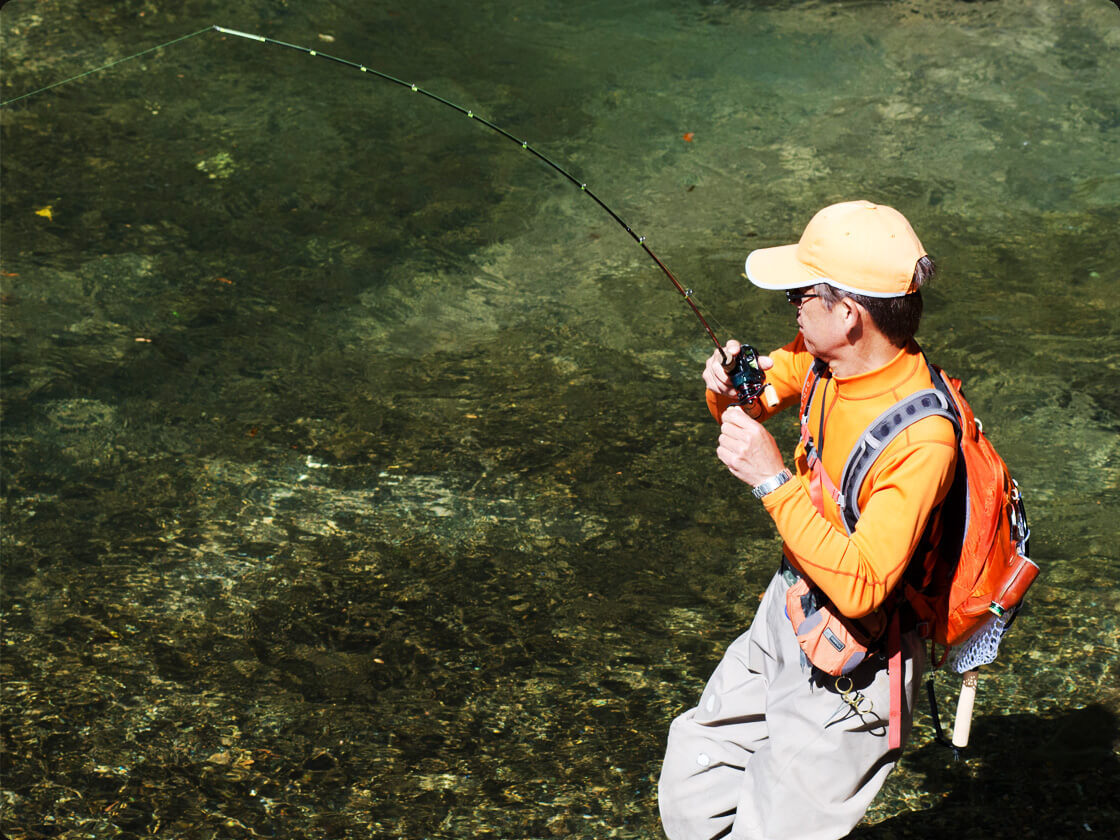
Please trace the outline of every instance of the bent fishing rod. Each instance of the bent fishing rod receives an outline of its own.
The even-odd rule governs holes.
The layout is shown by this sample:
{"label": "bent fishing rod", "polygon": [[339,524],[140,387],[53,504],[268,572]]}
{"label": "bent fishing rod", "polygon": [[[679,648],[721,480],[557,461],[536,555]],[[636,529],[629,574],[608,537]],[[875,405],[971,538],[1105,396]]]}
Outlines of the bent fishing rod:
{"label": "bent fishing rod", "polygon": [[208,32],[215,32],[265,44],[291,49],[309,56],[327,60],[392,83],[440,103],[483,125],[516,144],[550,167],[588,196],[620,226],[646,253],[666,276],[691,309],[720,354],[723,366],[729,373],[738,396],[737,404],[751,406],[766,389],[765,378],[758,362],[758,353],[745,342],[732,360],[728,358],[723,346],[693,299],[693,290],[685,288],[674,274],[646,243],[646,238],[638,234],[609,206],[584,183],[559,164],[524,140],[476,113],[414,84],[356,62],[328,54],[315,49],[221,26],[213,25],[67,79],[0,103],[2,107],[150,53]]}

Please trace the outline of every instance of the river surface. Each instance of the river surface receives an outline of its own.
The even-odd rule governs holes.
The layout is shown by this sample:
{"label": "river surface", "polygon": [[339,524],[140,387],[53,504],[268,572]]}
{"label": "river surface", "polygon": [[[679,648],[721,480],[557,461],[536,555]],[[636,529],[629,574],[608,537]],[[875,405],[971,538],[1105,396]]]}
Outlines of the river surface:
{"label": "river surface", "polygon": [[[741,277],[749,249],[793,241],[819,207],[865,197],[902,209],[940,266],[918,339],[956,377],[1025,491],[1041,578],[980,688],[970,751],[960,763],[935,742],[928,707],[919,708],[914,744],[853,837],[1060,838],[1120,834],[1120,539],[1120,11],[1108,0],[809,2],[662,0],[362,3],[355,0],[183,2],[11,0],[0,13],[0,97],[6,101],[189,34],[193,37],[2,107],[2,236],[2,822],[9,838],[551,838],[659,838],[655,783],[669,720],[693,703],[724,648],[749,623],[780,546],[768,516],[717,461],[699,373],[712,345],[667,279],[624,230],[567,179],[478,121],[376,76],[296,51],[203,29],[216,24],[324,51],[413,83],[505,128],[586,182],[694,292],[719,335],[772,349],[793,337],[792,309]],[[934,680],[948,719],[959,680],[942,672]],[[772,424],[787,452],[796,437],[792,416]]]}

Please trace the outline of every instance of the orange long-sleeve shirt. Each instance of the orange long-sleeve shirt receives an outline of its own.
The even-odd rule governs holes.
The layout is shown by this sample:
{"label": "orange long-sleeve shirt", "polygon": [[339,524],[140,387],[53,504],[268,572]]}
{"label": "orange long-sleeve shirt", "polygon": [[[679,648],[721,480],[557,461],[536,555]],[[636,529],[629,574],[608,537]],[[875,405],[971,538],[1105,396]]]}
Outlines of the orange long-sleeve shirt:
{"label": "orange long-sleeve shirt", "polygon": [[[875,461],[859,494],[860,517],[852,535],[847,534],[840,509],[826,492],[823,517],[814,505],[809,492],[811,474],[802,443],[795,452],[797,478],[763,497],[764,506],[774,519],[790,561],[824,592],[840,612],[856,619],[876,609],[901,578],[930,518],[951,487],[956,455],[954,427],[947,419],[938,416],[922,419],[902,431]],[[867,426],[896,402],[914,392],[932,386],[925,360],[913,341],[883,367],[857,376],[823,378],[817,385],[808,424],[827,474],[838,483],[848,455]],[[779,405],[766,411],[763,420],[788,407],[798,407],[803,383],[813,361],[799,334],[793,342],[770,354],[775,366],[765,374],[779,396]],[[709,408],[718,421],[731,401],[707,391]],[[820,435],[822,411],[825,425]]]}

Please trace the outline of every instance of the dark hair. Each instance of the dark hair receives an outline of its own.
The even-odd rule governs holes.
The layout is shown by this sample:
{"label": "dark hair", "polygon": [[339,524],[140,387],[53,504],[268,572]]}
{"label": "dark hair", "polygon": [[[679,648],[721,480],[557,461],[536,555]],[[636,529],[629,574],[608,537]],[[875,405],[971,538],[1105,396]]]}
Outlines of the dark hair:
{"label": "dark hair", "polygon": [[913,279],[914,291],[904,296],[885,298],[874,297],[847,292],[824,283],[817,284],[815,290],[820,296],[822,304],[829,310],[843,299],[848,298],[865,309],[878,329],[895,346],[902,347],[917,333],[923,309],[921,287],[935,275],[935,264],[929,256],[924,256],[916,263]]}

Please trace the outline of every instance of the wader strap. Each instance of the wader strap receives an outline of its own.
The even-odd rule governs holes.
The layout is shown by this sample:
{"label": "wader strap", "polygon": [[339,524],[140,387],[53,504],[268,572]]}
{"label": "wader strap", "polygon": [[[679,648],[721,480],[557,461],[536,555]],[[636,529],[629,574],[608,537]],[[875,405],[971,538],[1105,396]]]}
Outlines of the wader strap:
{"label": "wader strap", "polygon": [[890,701],[890,706],[888,727],[889,749],[894,750],[901,748],[902,699],[903,691],[903,665],[899,611],[896,609],[891,619],[888,634],[888,670]]}

